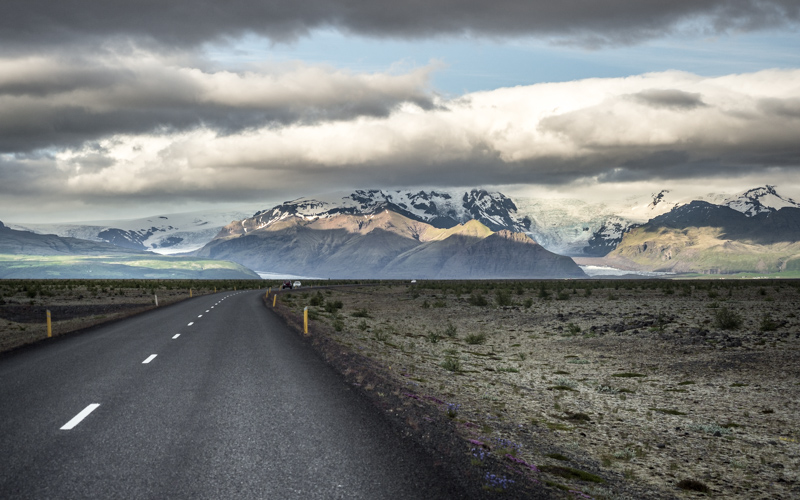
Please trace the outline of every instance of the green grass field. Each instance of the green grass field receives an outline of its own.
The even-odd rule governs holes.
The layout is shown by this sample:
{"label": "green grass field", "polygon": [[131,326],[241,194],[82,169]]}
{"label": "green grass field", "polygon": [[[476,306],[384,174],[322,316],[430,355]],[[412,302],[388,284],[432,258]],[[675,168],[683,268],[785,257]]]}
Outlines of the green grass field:
{"label": "green grass field", "polygon": [[45,256],[0,254],[0,278],[13,279],[77,279],[84,278],[107,279],[259,279],[258,274],[234,262],[183,257],[128,255],[89,256]]}

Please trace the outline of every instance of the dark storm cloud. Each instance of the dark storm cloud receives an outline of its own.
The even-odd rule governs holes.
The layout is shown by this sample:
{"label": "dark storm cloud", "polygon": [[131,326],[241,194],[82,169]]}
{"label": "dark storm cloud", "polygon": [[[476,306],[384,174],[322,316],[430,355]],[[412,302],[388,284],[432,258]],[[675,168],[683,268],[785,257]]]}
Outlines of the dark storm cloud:
{"label": "dark storm cloud", "polygon": [[253,32],[280,42],[295,39],[316,28],[329,27],[368,36],[414,38],[462,34],[496,37],[535,35],[591,45],[629,43],[684,29],[706,34],[753,30],[796,23],[800,17],[800,6],[796,0],[617,0],[595,1],[575,0],[495,0],[431,0],[423,2],[407,2],[391,0],[258,0],[200,1],[178,0],[164,1],[80,0],[5,0],[0,8],[0,46],[10,49],[116,37],[149,40],[161,45],[187,47]]}
{"label": "dark storm cloud", "polygon": [[258,127],[350,119],[360,116],[386,116],[401,103],[410,102],[429,110],[433,104],[427,85],[430,68],[422,68],[403,75],[375,74],[353,74],[333,69],[298,65],[262,73],[203,72],[195,68],[178,67],[150,56],[141,60],[125,58],[63,60],[53,57],[0,59],[0,152],[32,151],[40,148],[77,146],[86,141],[117,134],[168,133],[202,126],[214,129],[222,135]]}
{"label": "dark storm cloud", "polygon": [[693,93],[672,89],[648,89],[629,96],[634,100],[646,105],[658,108],[666,108],[689,109],[705,106],[700,93]]}

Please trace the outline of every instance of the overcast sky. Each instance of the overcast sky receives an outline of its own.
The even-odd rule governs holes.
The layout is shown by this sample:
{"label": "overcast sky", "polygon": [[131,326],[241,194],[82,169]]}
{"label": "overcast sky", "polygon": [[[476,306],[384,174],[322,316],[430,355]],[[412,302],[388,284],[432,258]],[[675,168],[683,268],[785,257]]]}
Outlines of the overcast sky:
{"label": "overcast sky", "polygon": [[6,0],[0,4],[0,220],[24,222],[128,218],[179,211],[265,204],[328,191],[360,188],[500,186],[516,196],[619,197],[622,192],[670,189],[688,192],[733,192],[774,183],[780,192],[800,199],[800,4],[795,0],[559,0],[430,0],[423,2],[332,0],[280,0],[186,1]]}

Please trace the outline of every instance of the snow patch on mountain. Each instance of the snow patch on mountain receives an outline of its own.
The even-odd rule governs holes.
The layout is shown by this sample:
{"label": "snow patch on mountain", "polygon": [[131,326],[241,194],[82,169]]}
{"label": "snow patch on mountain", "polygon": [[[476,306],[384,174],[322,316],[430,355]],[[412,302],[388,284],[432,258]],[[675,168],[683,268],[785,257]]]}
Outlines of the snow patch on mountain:
{"label": "snow patch on mountain", "polygon": [[270,209],[257,212],[253,217],[256,223],[254,229],[261,229],[290,217],[298,217],[304,220],[315,220],[321,218],[328,218],[343,214],[369,216],[387,209],[401,214],[412,219],[427,223],[440,228],[449,228],[473,219],[478,220],[494,231],[506,229],[518,232],[526,232],[531,222],[524,217],[518,217],[516,206],[512,200],[501,193],[477,189],[468,192],[453,190],[412,191],[408,190],[358,190],[348,194],[335,193],[313,198],[301,198],[283,203]]}
{"label": "snow patch on mountain", "polygon": [[774,186],[770,185],[769,185],[748,190],[726,199],[720,204],[726,206],[743,213],[749,217],[755,216],[760,213],[773,212],[787,207],[800,208],[800,204],[789,198],[785,198],[778,194]]}

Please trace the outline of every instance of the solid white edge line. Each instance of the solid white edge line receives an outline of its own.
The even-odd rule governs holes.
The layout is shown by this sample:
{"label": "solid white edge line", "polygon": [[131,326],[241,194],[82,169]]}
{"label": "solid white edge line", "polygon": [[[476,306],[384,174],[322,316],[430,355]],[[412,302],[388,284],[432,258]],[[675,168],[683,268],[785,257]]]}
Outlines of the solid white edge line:
{"label": "solid white edge line", "polygon": [[177,339],[180,335],[181,334],[177,334],[173,336],[172,339]]}
{"label": "solid white edge line", "polygon": [[192,326],[194,323],[193,322],[189,322],[187,326]]}
{"label": "solid white edge line", "polygon": [[70,430],[76,426],[100,405],[98,404],[90,404],[69,421],[60,428],[60,430]]}
{"label": "solid white edge line", "polygon": [[141,363],[143,364],[147,364],[151,362],[155,357],[156,359],[157,354],[152,354]]}

